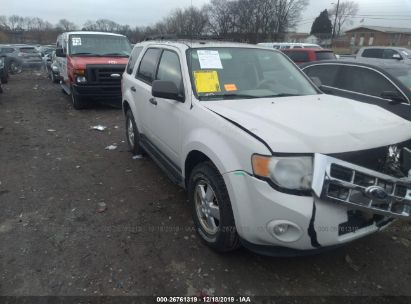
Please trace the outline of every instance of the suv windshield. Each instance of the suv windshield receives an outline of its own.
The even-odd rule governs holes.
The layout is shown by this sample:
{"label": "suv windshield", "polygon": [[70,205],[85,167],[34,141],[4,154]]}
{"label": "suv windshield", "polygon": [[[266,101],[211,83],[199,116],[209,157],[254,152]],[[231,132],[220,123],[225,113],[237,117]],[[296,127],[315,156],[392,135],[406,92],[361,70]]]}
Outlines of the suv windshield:
{"label": "suv windshield", "polygon": [[126,37],[120,36],[96,34],[80,34],[78,35],[70,35],[70,47],[69,54],[73,56],[99,56],[128,57],[131,51],[131,47],[129,42]]}
{"label": "suv windshield", "polygon": [[187,58],[191,76],[193,89],[196,95],[200,100],[233,99],[275,97],[313,95],[318,94],[316,90],[302,73],[282,54],[276,51],[253,48],[206,48],[202,49],[189,49],[187,52]]}

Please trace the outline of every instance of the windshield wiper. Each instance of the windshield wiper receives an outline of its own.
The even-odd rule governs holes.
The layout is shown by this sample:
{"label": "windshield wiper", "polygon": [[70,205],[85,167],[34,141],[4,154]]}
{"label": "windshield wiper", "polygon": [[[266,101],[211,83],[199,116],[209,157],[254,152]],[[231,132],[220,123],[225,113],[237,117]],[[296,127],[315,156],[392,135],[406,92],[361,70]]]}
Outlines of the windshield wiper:
{"label": "windshield wiper", "polygon": [[101,56],[99,55],[87,52],[82,52],[78,53],[72,54],[72,56]]}
{"label": "windshield wiper", "polygon": [[104,56],[118,56],[125,57],[129,57],[129,55],[118,53],[109,53],[101,55]]}
{"label": "windshield wiper", "polygon": [[222,94],[218,95],[213,95],[201,96],[200,98],[201,100],[210,99],[224,99],[222,100],[229,99],[237,99],[235,98],[242,99],[247,99],[258,98],[258,96],[243,94]]}
{"label": "windshield wiper", "polygon": [[267,96],[263,96],[262,98],[274,98],[287,97],[298,96],[302,96],[299,94],[284,93],[280,93],[280,94],[271,95]]}

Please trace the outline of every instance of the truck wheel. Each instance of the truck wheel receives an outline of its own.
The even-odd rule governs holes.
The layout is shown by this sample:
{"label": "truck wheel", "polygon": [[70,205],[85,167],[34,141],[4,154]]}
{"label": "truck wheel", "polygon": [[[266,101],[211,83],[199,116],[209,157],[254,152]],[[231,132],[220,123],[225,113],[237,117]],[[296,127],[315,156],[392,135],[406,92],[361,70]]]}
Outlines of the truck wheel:
{"label": "truck wheel", "polygon": [[126,113],[126,136],[130,151],[134,155],[141,155],[145,154],[140,144],[140,134],[137,127],[134,117],[131,110],[129,108]]}
{"label": "truck wheel", "polygon": [[196,166],[193,170],[190,177],[188,187],[188,193],[195,227],[202,240],[211,248],[219,252],[227,252],[232,251],[240,247],[239,237],[236,231],[234,217],[228,192],[223,178],[214,165],[210,162],[205,162]]}
{"label": "truck wheel", "polygon": [[72,102],[74,109],[79,110],[84,109],[85,107],[85,103],[81,96],[80,97],[77,93],[76,94],[72,88],[71,92],[71,96]]}
{"label": "truck wheel", "polygon": [[51,79],[53,83],[58,83],[58,79],[52,71],[51,73]]}

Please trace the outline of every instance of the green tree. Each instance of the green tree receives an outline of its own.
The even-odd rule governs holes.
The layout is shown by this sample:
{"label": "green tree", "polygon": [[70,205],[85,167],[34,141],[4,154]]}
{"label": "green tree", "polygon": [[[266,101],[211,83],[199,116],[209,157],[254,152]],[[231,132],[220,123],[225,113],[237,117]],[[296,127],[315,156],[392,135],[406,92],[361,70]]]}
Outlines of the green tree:
{"label": "green tree", "polygon": [[332,23],[329,17],[328,11],[324,10],[315,20],[312,26],[311,30],[311,34],[314,35],[319,34],[323,37],[326,33],[327,34],[331,35],[332,33],[333,28],[332,27]]}

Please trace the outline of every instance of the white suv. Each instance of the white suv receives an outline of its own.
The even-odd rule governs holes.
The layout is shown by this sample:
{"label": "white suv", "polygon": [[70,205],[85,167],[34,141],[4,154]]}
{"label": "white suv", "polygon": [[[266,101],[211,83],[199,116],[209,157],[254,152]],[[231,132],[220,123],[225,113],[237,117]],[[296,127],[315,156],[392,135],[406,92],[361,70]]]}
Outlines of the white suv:
{"label": "white suv", "polygon": [[310,80],[283,53],[254,45],[215,42],[149,41],[135,45],[122,81],[123,107],[126,116],[127,138],[131,151],[135,154],[148,153],[172,180],[187,190],[196,228],[200,236],[210,247],[223,252],[233,250],[242,245],[260,253],[275,254],[299,254],[333,248],[385,228],[395,219],[410,218],[411,184],[407,174],[411,168],[410,153],[411,123],[379,107],[321,93]]}

